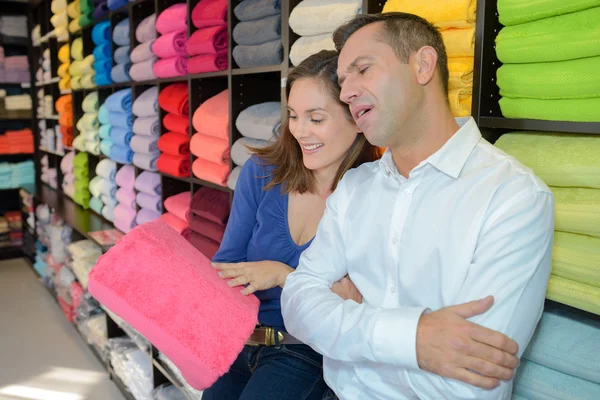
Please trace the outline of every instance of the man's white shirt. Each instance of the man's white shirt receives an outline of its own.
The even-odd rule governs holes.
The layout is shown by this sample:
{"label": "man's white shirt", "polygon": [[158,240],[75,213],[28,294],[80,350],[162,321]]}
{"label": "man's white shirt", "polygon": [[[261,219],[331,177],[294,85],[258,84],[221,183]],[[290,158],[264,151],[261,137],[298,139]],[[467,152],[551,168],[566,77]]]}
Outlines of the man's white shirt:
{"label": "man's white shirt", "polygon": [[[280,301],[287,331],[324,355],[324,371],[326,382],[342,400],[369,399],[509,399],[513,383],[504,382],[494,390],[484,390],[419,369],[416,354],[416,331],[420,316],[427,309],[434,310],[494,295],[495,303],[489,311],[470,320],[491,329],[505,333],[519,344],[519,356],[523,352],[541,315],[551,266],[554,220],[554,201],[548,187],[527,168],[483,139],[474,119],[457,119],[461,127],[443,147],[411,171],[407,179],[398,173],[389,150],[379,160],[348,171],[327,201],[327,207],[311,246],[302,254],[298,268],[287,279]],[[331,285],[348,274],[363,296],[363,303],[344,301],[330,290]]]}

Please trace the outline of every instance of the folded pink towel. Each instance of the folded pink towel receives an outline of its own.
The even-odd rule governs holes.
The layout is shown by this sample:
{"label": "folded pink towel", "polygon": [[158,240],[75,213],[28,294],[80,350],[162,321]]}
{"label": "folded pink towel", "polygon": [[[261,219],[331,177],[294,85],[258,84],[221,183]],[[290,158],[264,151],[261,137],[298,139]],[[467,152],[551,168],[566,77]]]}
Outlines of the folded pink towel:
{"label": "folded pink towel", "polygon": [[187,42],[187,52],[190,56],[208,54],[213,54],[227,52],[228,43],[227,30],[226,26],[216,26],[214,27],[204,28],[198,30],[192,34]]}
{"label": "folded pink towel", "polygon": [[188,60],[188,72],[191,74],[199,74],[219,71],[226,70],[228,66],[228,57],[227,52],[223,52],[216,54],[210,54],[200,55],[192,57]]}
{"label": "folded pink towel", "polygon": [[185,29],[181,29],[161,36],[155,40],[152,46],[152,51],[158,58],[183,57],[187,56],[186,51],[187,33]]}
{"label": "folded pink towel", "polygon": [[127,165],[120,168],[116,174],[116,182],[118,186],[124,188],[132,190],[134,189],[135,177],[135,171],[134,167],[130,165]]}
{"label": "folded pink towel", "polygon": [[[239,287],[231,288],[219,276],[209,260],[162,220],[158,220],[136,227],[100,258],[89,275],[88,289],[95,298],[141,333],[179,368],[185,380],[193,387],[199,390],[209,387],[221,376],[227,372],[241,351],[256,326],[259,302],[255,295],[243,296]],[[190,318],[190,310],[193,310],[194,318]]]}
{"label": "folded pink towel", "polygon": [[191,18],[195,27],[199,28],[220,25],[226,25],[227,17],[227,10],[228,0],[202,0],[192,9]]}
{"label": "folded pink towel", "polygon": [[181,30],[182,28],[187,26],[187,5],[184,3],[178,3],[180,4],[175,4],[166,9],[157,17],[155,26],[157,31],[162,34],[167,34],[174,31]]}
{"label": "folded pink towel", "polygon": [[157,78],[153,71],[154,66],[157,61],[156,55],[151,58],[145,61],[132,64],[129,72],[131,77],[134,81],[139,82],[149,80],[153,80]]}
{"label": "folded pink towel", "polygon": [[130,59],[132,63],[139,63],[153,58],[154,54],[152,51],[152,45],[154,44],[154,40],[150,40],[149,42],[142,43],[134,48],[130,55]]}
{"label": "folded pink towel", "polygon": [[165,59],[161,59],[156,62],[153,67],[153,71],[155,75],[159,78],[166,78],[186,75],[188,73],[187,66],[188,61],[187,57],[172,57]]}
{"label": "folded pink towel", "polygon": [[116,193],[116,200],[120,203],[135,211],[136,209],[136,195],[134,189],[119,188]]}
{"label": "folded pink towel", "polygon": [[166,223],[172,227],[177,233],[182,234],[188,230],[189,230],[188,224],[186,221],[179,218],[173,214],[169,212],[162,214],[160,218]]}
{"label": "folded pink towel", "polygon": [[187,191],[168,197],[164,202],[164,206],[167,211],[173,214],[182,220],[186,220],[187,213],[190,208],[191,196],[191,192]]}
{"label": "folded pink towel", "polygon": [[192,165],[192,171],[195,176],[199,179],[211,182],[221,186],[226,187],[229,174],[230,170],[229,164],[219,164],[208,161],[201,158],[197,158]]}
{"label": "folded pink towel", "polygon": [[229,140],[229,93],[227,89],[208,99],[197,108],[193,115],[192,122],[193,126],[198,132],[226,140]]}
{"label": "folded pink towel", "polygon": [[196,133],[192,137],[190,144],[190,151],[196,156],[218,164],[228,164],[230,159],[230,149],[228,140],[217,138],[212,136],[204,135],[200,133]]}

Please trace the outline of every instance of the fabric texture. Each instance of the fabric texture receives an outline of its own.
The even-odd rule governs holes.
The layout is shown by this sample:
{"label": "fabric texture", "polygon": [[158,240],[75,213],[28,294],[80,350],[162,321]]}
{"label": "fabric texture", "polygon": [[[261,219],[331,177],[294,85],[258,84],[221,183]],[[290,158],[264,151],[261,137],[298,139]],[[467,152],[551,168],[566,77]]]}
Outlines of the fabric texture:
{"label": "fabric texture", "polygon": [[136,222],[138,226],[147,223],[154,221],[159,219],[161,214],[160,213],[153,210],[150,210],[142,208],[143,209],[140,209],[136,216]]}
{"label": "fabric texture", "polygon": [[193,74],[199,74],[212,72],[226,70],[228,66],[228,56],[226,52],[214,54],[207,54],[199,55],[191,57],[188,61],[188,73]]}
{"label": "fabric texture", "polygon": [[280,0],[246,0],[239,3],[233,10],[235,16],[241,21],[247,21],[254,20],[281,13]]}
{"label": "fabric texture", "polygon": [[289,26],[297,35],[304,36],[310,36],[323,34],[332,32],[338,27],[347,22],[362,11],[362,0],[304,0],[291,10],[289,18]]}
{"label": "fabric texture", "polygon": [[500,106],[503,116],[507,118],[545,120],[556,121],[583,122],[600,122],[600,97],[588,99],[563,99],[553,100],[531,99],[513,99],[506,97],[502,97],[499,101]]}
{"label": "fabric texture", "polygon": [[139,63],[153,58],[154,54],[152,51],[152,47],[155,41],[151,40],[145,43],[141,43],[134,48],[130,55],[131,63]]}
{"label": "fabric texture", "polygon": [[139,117],[135,119],[132,129],[133,133],[140,135],[144,135],[156,137],[160,136],[160,124],[157,116],[149,117]]}
{"label": "fabric texture", "polygon": [[186,55],[187,33],[185,29],[181,29],[165,34],[164,34],[157,38],[152,46],[152,51],[158,58],[183,57]]}
{"label": "fabric texture", "polygon": [[600,238],[600,190],[583,188],[551,188],[553,194],[555,199],[555,229],[561,231],[582,234]]}
{"label": "fabric texture", "polygon": [[600,6],[600,0],[577,0],[566,2],[558,0],[544,0],[533,2],[526,0],[498,0],[497,5],[500,21],[503,25],[508,26],[516,25],[554,16],[561,15],[586,9],[593,7]]}
{"label": "fabric texture", "polygon": [[554,237],[553,257],[552,266],[552,273],[563,278],[593,286],[600,287],[600,238],[566,232],[556,231]]}
{"label": "fabric texture", "polygon": [[281,38],[281,15],[275,15],[251,21],[237,23],[232,32],[233,39],[237,44],[246,45],[258,45]]}
{"label": "fabric texture", "polygon": [[160,154],[158,151],[154,153],[134,153],[133,160],[133,164],[139,168],[148,171],[154,171],[152,172],[158,171],[157,165],[157,161]]}
{"label": "fabric texture", "polygon": [[172,58],[161,59],[157,60],[154,64],[152,68],[153,73],[159,78],[167,78],[186,75],[188,72],[188,61],[187,57],[170,57]]}
{"label": "fabric texture", "polygon": [[198,133],[193,135],[190,144],[190,151],[196,156],[208,161],[219,164],[228,164],[230,159],[230,153],[229,142],[230,141]]}
{"label": "fabric texture", "polygon": [[227,10],[228,4],[227,0],[200,0],[193,9],[191,13],[191,19],[194,26],[198,28],[201,28],[217,26],[226,26],[227,22]]}
{"label": "fabric texture", "polygon": [[168,133],[161,135],[159,140],[157,144],[160,151],[164,153],[178,157],[184,156],[190,154],[190,140],[188,136],[180,133],[172,132],[168,132]]}
{"label": "fabric texture", "polygon": [[157,58],[153,56],[152,58],[145,61],[132,64],[129,73],[132,80],[139,82],[144,81],[158,79],[154,72],[154,66],[157,60]]}
{"label": "fabric texture", "polygon": [[331,34],[326,34],[311,36],[304,36],[297,39],[293,44],[290,50],[289,58],[293,65],[297,66],[308,57],[323,50],[335,50],[335,46]]}
{"label": "fabric texture", "polygon": [[199,179],[214,183],[221,186],[226,187],[229,173],[229,165],[223,164],[219,164],[199,158],[193,162],[192,167],[192,171],[194,175]]}
{"label": "fabric texture", "polygon": [[189,211],[192,196],[190,191],[186,191],[169,197],[165,199],[164,206],[167,211],[171,213],[175,216],[184,221],[186,221],[187,212]]}
{"label": "fabric texture", "polygon": [[240,68],[246,68],[273,65],[277,65],[282,62],[283,52],[281,40],[279,39],[259,45],[250,46],[246,45],[238,45],[234,47],[232,54],[235,61]]}
{"label": "fabric texture", "polygon": [[427,20],[439,28],[459,28],[472,26],[475,22],[477,0],[445,0],[442,7],[438,2],[433,1],[415,2],[411,0],[388,0],[383,9],[383,13],[398,11],[419,15]]}
{"label": "fabric texture", "polygon": [[113,42],[119,46],[126,46],[130,44],[130,39],[129,32],[130,34],[129,25],[129,19],[127,18],[116,24],[115,28],[113,30],[112,36]]}
{"label": "fabric texture", "polygon": [[595,314],[600,315],[600,288],[566,279],[555,275],[551,275],[546,296],[548,299]]}
{"label": "fabric texture", "polygon": [[227,26],[215,26],[213,27],[199,29],[192,34],[186,44],[187,49],[187,53],[191,56],[206,54],[214,54],[227,52],[228,43],[227,32]]}
{"label": "fabric texture", "polygon": [[138,96],[133,103],[132,107],[132,111],[135,116],[140,117],[149,117],[158,115],[158,87],[154,86],[146,90]]}
{"label": "fabric texture", "polygon": [[136,33],[135,31],[136,38],[139,43],[145,43],[156,39],[156,29],[155,31],[156,14],[154,13],[149,16],[145,18],[140,22],[136,28]]}
{"label": "fabric texture", "polygon": [[265,102],[250,106],[243,110],[238,116],[236,120],[236,127],[242,135],[250,138],[264,140],[271,140],[275,135],[276,129],[281,121],[281,102]]}
{"label": "fabric texture", "polygon": [[161,90],[158,96],[158,103],[163,110],[181,117],[187,117],[189,114],[188,100],[189,100],[188,88],[187,84],[180,83],[176,83],[168,86]]}
{"label": "fabric texture", "polygon": [[157,164],[157,168],[160,172],[168,174],[173,176],[180,177],[190,177],[190,161],[189,156],[175,156],[164,153],[158,157]]}
{"label": "fabric texture", "polygon": [[249,160],[252,155],[248,147],[259,148],[264,147],[270,144],[270,142],[256,139],[244,138],[239,138],[234,144],[231,149],[231,158],[235,164],[239,166],[244,166],[245,162]]}
{"label": "fabric texture", "polygon": [[151,195],[159,195],[162,193],[161,186],[161,178],[159,174],[153,172],[145,171],[138,175],[135,181],[135,189],[141,192]]}
{"label": "fabric texture", "polygon": [[189,119],[172,113],[167,113],[163,119],[163,124],[168,131],[180,133],[187,135],[189,135]]}

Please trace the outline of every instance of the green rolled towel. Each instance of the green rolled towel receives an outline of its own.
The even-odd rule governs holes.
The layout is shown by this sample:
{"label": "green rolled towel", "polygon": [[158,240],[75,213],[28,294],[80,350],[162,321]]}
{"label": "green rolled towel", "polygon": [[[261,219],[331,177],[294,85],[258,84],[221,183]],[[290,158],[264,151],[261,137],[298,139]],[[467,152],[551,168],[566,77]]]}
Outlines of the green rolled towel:
{"label": "green rolled towel", "polygon": [[81,167],[86,169],[87,171],[88,163],[88,157],[87,153],[79,153],[77,154],[76,154],[73,160],[73,163],[74,167]]}
{"label": "green rolled towel", "polygon": [[77,37],[79,38],[74,39],[72,43],[70,48],[71,50],[71,56],[74,60],[78,61],[82,61],[84,59],[83,50],[83,41],[81,37]]}
{"label": "green rolled towel", "polygon": [[82,13],[79,17],[79,25],[82,27],[88,26],[88,25],[92,24],[93,20],[93,16],[92,12],[88,13]]}
{"label": "green rolled towel", "polygon": [[600,57],[590,57],[581,59],[544,63],[512,64],[504,64],[497,71],[497,82],[502,96],[513,98],[553,99],[600,98]]}
{"label": "green rolled towel", "polygon": [[84,99],[82,103],[82,110],[86,113],[90,112],[91,113],[95,113],[97,112],[99,107],[98,100],[99,100],[97,91],[96,91],[89,93]]}
{"label": "green rolled towel", "polygon": [[88,209],[89,207],[90,196],[89,192],[85,191],[82,191],[78,192],[76,191],[73,199],[74,201],[85,209]]}
{"label": "green rolled towel", "polygon": [[78,192],[88,192],[88,189],[89,181],[87,177],[79,179],[76,178],[76,180],[74,184],[76,194]]}
{"label": "green rolled towel", "polygon": [[600,190],[596,189],[580,188],[559,188],[551,187],[552,192],[555,200],[555,229],[561,231],[587,235],[600,238]]}
{"label": "green rolled towel", "polygon": [[84,168],[75,168],[73,172],[74,175],[76,179],[76,181],[85,182],[85,184],[86,188],[89,180],[89,173],[87,167]]}
{"label": "green rolled towel", "polygon": [[78,121],[76,125],[77,129],[81,132],[88,130],[98,130],[100,126],[98,119],[98,114],[95,112],[86,112]]}
{"label": "green rolled towel", "polygon": [[505,133],[496,141],[495,146],[518,159],[523,164],[533,169],[536,175],[540,177],[547,185],[557,187],[579,187],[600,189],[600,165],[598,161],[600,156],[600,135],[582,135],[538,132]]}
{"label": "green rolled towel", "polygon": [[94,9],[94,4],[93,0],[80,0],[80,10],[82,14],[87,13],[93,13]]}
{"label": "green rolled towel", "polygon": [[584,122],[600,122],[600,97],[587,99],[560,99],[554,100],[532,99],[515,99],[504,97],[499,100],[500,108],[503,116],[507,118],[544,120],[553,121]]}
{"label": "green rolled towel", "polygon": [[547,291],[546,298],[564,304],[583,310],[600,315],[600,288],[566,279],[553,274],[551,274]]}
{"label": "green rolled towel", "polygon": [[600,239],[588,236],[556,231],[554,237],[554,242],[552,264],[552,273],[558,276],[578,282],[597,287],[600,287]]}
{"label": "green rolled towel", "polygon": [[506,26],[516,25],[541,19],[583,10],[593,7],[600,6],[600,0],[538,0],[534,1],[530,0],[497,0],[497,6],[500,22]]}
{"label": "green rolled towel", "polygon": [[496,39],[496,53],[499,60],[503,63],[525,63],[558,61],[597,56],[600,56],[600,6],[589,9],[518,25],[505,27],[501,29]]}

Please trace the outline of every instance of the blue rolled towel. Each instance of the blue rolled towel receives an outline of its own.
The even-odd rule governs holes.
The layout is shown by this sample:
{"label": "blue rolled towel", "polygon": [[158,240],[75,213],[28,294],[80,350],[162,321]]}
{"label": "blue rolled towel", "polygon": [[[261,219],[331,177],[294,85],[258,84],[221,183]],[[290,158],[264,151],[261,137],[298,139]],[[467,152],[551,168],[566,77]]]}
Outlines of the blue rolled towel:
{"label": "blue rolled towel", "polygon": [[107,206],[114,207],[118,204],[118,202],[115,197],[113,197],[106,195],[102,194],[101,197],[102,202]]}
{"label": "blue rolled towel", "polygon": [[110,44],[110,21],[103,21],[94,26],[92,30],[92,40],[95,45],[99,45],[107,43]]}
{"label": "blue rolled towel", "polygon": [[123,63],[115,65],[112,69],[111,73],[111,77],[114,82],[118,83],[129,82],[131,79],[129,71],[131,67],[131,63],[127,62],[128,63]]}
{"label": "blue rolled towel", "polygon": [[112,60],[110,59],[100,59],[102,60],[97,60],[93,63],[93,67],[96,73],[107,74],[111,75],[110,74],[112,67]]}
{"label": "blue rolled towel", "polygon": [[99,131],[99,137],[102,139],[108,139],[110,138],[110,134],[112,127],[112,125],[108,124],[104,124],[100,126]]}
{"label": "blue rolled towel", "polygon": [[115,128],[117,127],[124,128],[128,130],[132,130],[133,122],[133,117],[131,113],[124,113],[110,112],[109,117],[110,124]]}
{"label": "blue rolled towel", "polygon": [[95,66],[97,62],[101,61],[108,60],[110,61],[111,55],[111,47],[110,43],[105,43],[98,45],[94,48],[93,53],[95,61],[94,64],[94,69],[97,70]]}
{"label": "blue rolled towel", "polygon": [[92,210],[101,215],[102,213],[102,209],[104,206],[104,205],[100,198],[92,196],[89,202],[89,205]]}
{"label": "blue rolled towel", "polygon": [[132,109],[133,114],[138,117],[143,117],[158,116],[158,86],[153,86],[142,93],[136,98],[133,104]]}
{"label": "blue rolled towel", "polygon": [[112,80],[110,75],[110,71],[103,71],[99,72],[97,70],[94,76],[94,82],[95,82],[97,86],[101,86],[108,85],[112,84]]}
{"label": "blue rolled towel", "polygon": [[128,3],[128,0],[107,0],[107,4],[109,9],[112,11],[116,10],[124,6]]}
{"label": "blue rolled towel", "polygon": [[147,135],[156,137],[160,136],[160,124],[157,116],[152,116],[150,117],[139,117],[135,119],[132,129],[135,134],[142,135]]}
{"label": "blue rolled towel", "polygon": [[123,164],[132,164],[134,154],[129,147],[119,146],[115,144],[111,147],[110,158],[118,163]]}
{"label": "blue rolled towel", "polygon": [[258,19],[281,13],[281,9],[280,0],[246,0],[239,3],[233,10],[236,17],[241,21],[246,21]]}
{"label": "blue rolled towel", "polygon": [[130,112],[132,108],[132,93],[131,88],[125,88],[127,89],[122,89],[112,94],[106,98],[105,105],[109,112]]}
{"label": "blue rolled towel", "polygon": [[243,136],[255,139],[266,140],[270,140],[276,135],[276,131],[281,121],[281,102],[266,102],[252,105],[243,110],[238,116],[235,123],[238,130]]}
{"label": "blue rolled towel", "polygon": [[156,163],[160,155],[160,151],[156,153],[148,153],[150,154],[142,153],[134,153],[133,164],[139,168],[149,171],[154,171],[154,172],[158,171]]}
{"label": "blue rolled towel", "polygon": [[236,43],[242,45],[258,45],[281,38],[281,15],[274,15],[260,19],[238,23],[233,30],[233,38]]}
{"label": "blue rolled towel", "polygon": [[110,157],[112,148],[114,143],[109,139],[103,139],[100,144],[100,149],[102,153],[103,154],[108,157]]}
{"label": "blue rolled towel", "polygon": [[121,63],[125,63],[130,62],[130,46],[120,46],[115,50],[114,55],[114,62],[119,64]]}
{"label": "blue rolled towel", "polygon": [[128,17],[117,24],[114,28],[112,37],[114,43],[120,46],[125,46],[130,44],[129,20]]}
{"label": "blue rolled towel", "polygon": [[103,103],[99,108],[97,117],[100,124],[104,124],[105,125],[110,123],[109,118],[109,112],[107,107],[105,103]]}
{"label": "blue rolled towel", "polygon": [[131,140],[133,136],[132,132],[126,129],[115,127],[111,128],[110,138],[114,145],[130,147]]}
{"label": "blue rolled towel", "polygon": [[233,56],[239,67],[244,68],[274,65],[279,65],[282,61],[283,52],[281,40],[277,39],[260,45],[251,46],[245,45],[237,45],[233,50]]}

